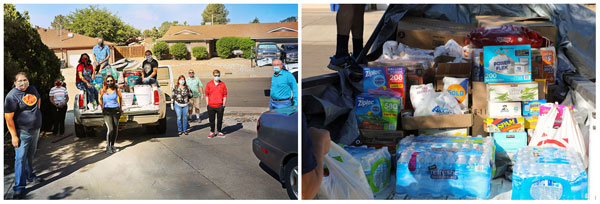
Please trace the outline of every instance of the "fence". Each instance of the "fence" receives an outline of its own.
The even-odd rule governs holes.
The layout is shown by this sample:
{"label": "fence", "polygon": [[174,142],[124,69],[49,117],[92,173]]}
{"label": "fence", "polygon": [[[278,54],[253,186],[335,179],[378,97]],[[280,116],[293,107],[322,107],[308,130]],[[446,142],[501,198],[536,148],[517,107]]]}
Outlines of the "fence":
{"label": "fence", "polygon": [[124,58],[128,58],[143,57],[144,55],[145,47],[143,46],[116,46],[115,53],[115,60],[121,59]]}

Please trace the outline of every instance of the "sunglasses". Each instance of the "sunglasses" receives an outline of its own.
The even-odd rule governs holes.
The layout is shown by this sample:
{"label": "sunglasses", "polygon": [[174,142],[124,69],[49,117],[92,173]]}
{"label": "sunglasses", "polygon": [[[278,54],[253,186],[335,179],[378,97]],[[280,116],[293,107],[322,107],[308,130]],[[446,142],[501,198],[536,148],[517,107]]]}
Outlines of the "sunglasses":
{"label": "sunglasses", "polygon": [[113,80],[107,80],[107,82],[113,82]]}
{"label": "sunglasses", "polygon": [[212,75],[215,77],[220,77],[220,75]]}
{"label": "sunglasses", "polygon": [[189,74],[194,74],[194,72],[189,72]]}

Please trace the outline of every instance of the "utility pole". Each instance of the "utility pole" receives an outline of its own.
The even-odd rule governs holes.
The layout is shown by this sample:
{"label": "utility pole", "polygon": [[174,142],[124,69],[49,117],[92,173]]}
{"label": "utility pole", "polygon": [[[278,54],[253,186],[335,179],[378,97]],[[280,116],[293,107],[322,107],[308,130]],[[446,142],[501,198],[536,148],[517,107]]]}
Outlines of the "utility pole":
{"label": "utility pole", "polygon": [[211,25],[214,25],[214,14],[211,14]]}

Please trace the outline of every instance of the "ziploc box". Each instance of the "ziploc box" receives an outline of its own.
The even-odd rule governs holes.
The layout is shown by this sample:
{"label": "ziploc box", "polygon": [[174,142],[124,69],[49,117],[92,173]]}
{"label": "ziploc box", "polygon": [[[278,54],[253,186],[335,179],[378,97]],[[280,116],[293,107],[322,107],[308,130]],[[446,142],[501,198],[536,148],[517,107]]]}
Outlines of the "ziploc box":
{"label": "ziploc box", "polygon": [[524,117],[537,116],[541,115],[540,114],[540,109],[541,105],[546,103],[546,100],[535,100],[533,101],[524,101],[522,102],[523,106],[522,107],[523,113],[522,113]]}
{"label": "ziploc box", "polygon": [[366,67],[364,68],[363,69],[363,92],[368,92],[369,90],[382,88],[380,89],[387,89],[387,81],[386,76],[385,67]]}
{"label": "ziploc box", "polygon": [[500,46],[483,46],[484,68],[484,83],[510,83],[531,82],[531,45],[504,45]]}
{"label": "ziploc box", "polygon": [[493,133],[493,138],[495,142],[496,147],[496,151],[511,153],[515,153],[517,152],[519,148],[527,146],[527,132],[504,132],[500,133]]}
{"label": "ziploc box", "polygon": [[396,130],[398,122],[398,115],[400,108],[402,99],[394,94],[381,94],[363,93],[356,97],[355,112],[360,129],[390,130]]}
{"label": "ziploc box", "polygon": [[527,101],[538,100],[538,82],[529,82],[527,83],[500,84],[487,84],[488,102],[496,102],[519,101]]}
{"label": "ziploc box", "polygon": [[399,93],[402,98],[402,105],[401,109],[406,106],[405,105],[405,100],[406,96],[405,87],[405,68],[396,66],[397,67],[386,67],[386,77],[388,80],[387,84],[390,89],[398,93]]}
{"label": "ziploc box", "polygon": [[522,117],[516,117],[514,118],[488,118],[484,119],[484,131],[492,133],[501,132],[523,132],[525,131],[524,124],[524,118]]}
{"label": "ziploc box", "polygon": [[489,102],[488,105],[488,113],[490,117],[504,117],[521,116],[521,103],[519,102]]}
{"label": "ziploc box", "polygon": [[458,128],[456,129],[419,129],[419,134],[422,135],[442,136],[468,136],[468,128]]}

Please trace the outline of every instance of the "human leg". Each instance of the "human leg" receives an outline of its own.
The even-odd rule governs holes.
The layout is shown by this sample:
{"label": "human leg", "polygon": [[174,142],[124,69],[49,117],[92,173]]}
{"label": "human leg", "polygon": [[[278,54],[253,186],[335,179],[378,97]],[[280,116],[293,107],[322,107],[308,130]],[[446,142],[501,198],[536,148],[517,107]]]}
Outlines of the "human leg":
{"label": "human leg", "polygon": [[27,157],[30,145],[32,140],[32,136],[29,132],[22,130],[16,130],[20,141],[19,143],[19,147],[15,148],[15,163],[14,167],[15,177],[13,190],[15,194],[22,192],[25,189],[28,176],[27,167],[27,162],[28,158]]}
{"label": "human leg", "polygon": [[213,132],[215,131],[215,120],[216,112],[215,108],[213,108],[209,106],[207,106],[207,108],[209,119],[210,127],[210,131]]}
{"label": "human leg", "polygon": [[183,128],[183,132],[188,132],[188,123],[187,116],[189,109],[189,105],[187,106],[182,107],[182,112],[181,110],[182,118],[181,116]]}
{"label": "human leg", "polygon": [[352,35],[353,49],[353,57],[357,58],[363,48],[363,41],[364,21],[364,17],[365,5],[363,4],[355,4],[357,5],[353,5],[354,16],[353,16],[351,28]]}
{"label": "human leg", "polygon": [[174,106],[176,114],[177,128],[178,132],[182,132],[183,131],[182,122],[182,118],[181,118],[183,114],[182,115],[182,110],[181,106],[180,106],[176,104]]}
{"label": "human leg", "polygon": [[216,109],[217,119],[217,132],[221,132],[222,128],[222,123],[224,111],[224,107],[222,105],[221,107]]}
{"label": "human leg", "polygon": [[59,125],[60,131],[58,132],[62,135],[64,135],[65,131],[65,119],[67,110],[67,106],[65,105],[64,107],[59,109],[60,111],[60,117],[58,117],[59,121]]}

